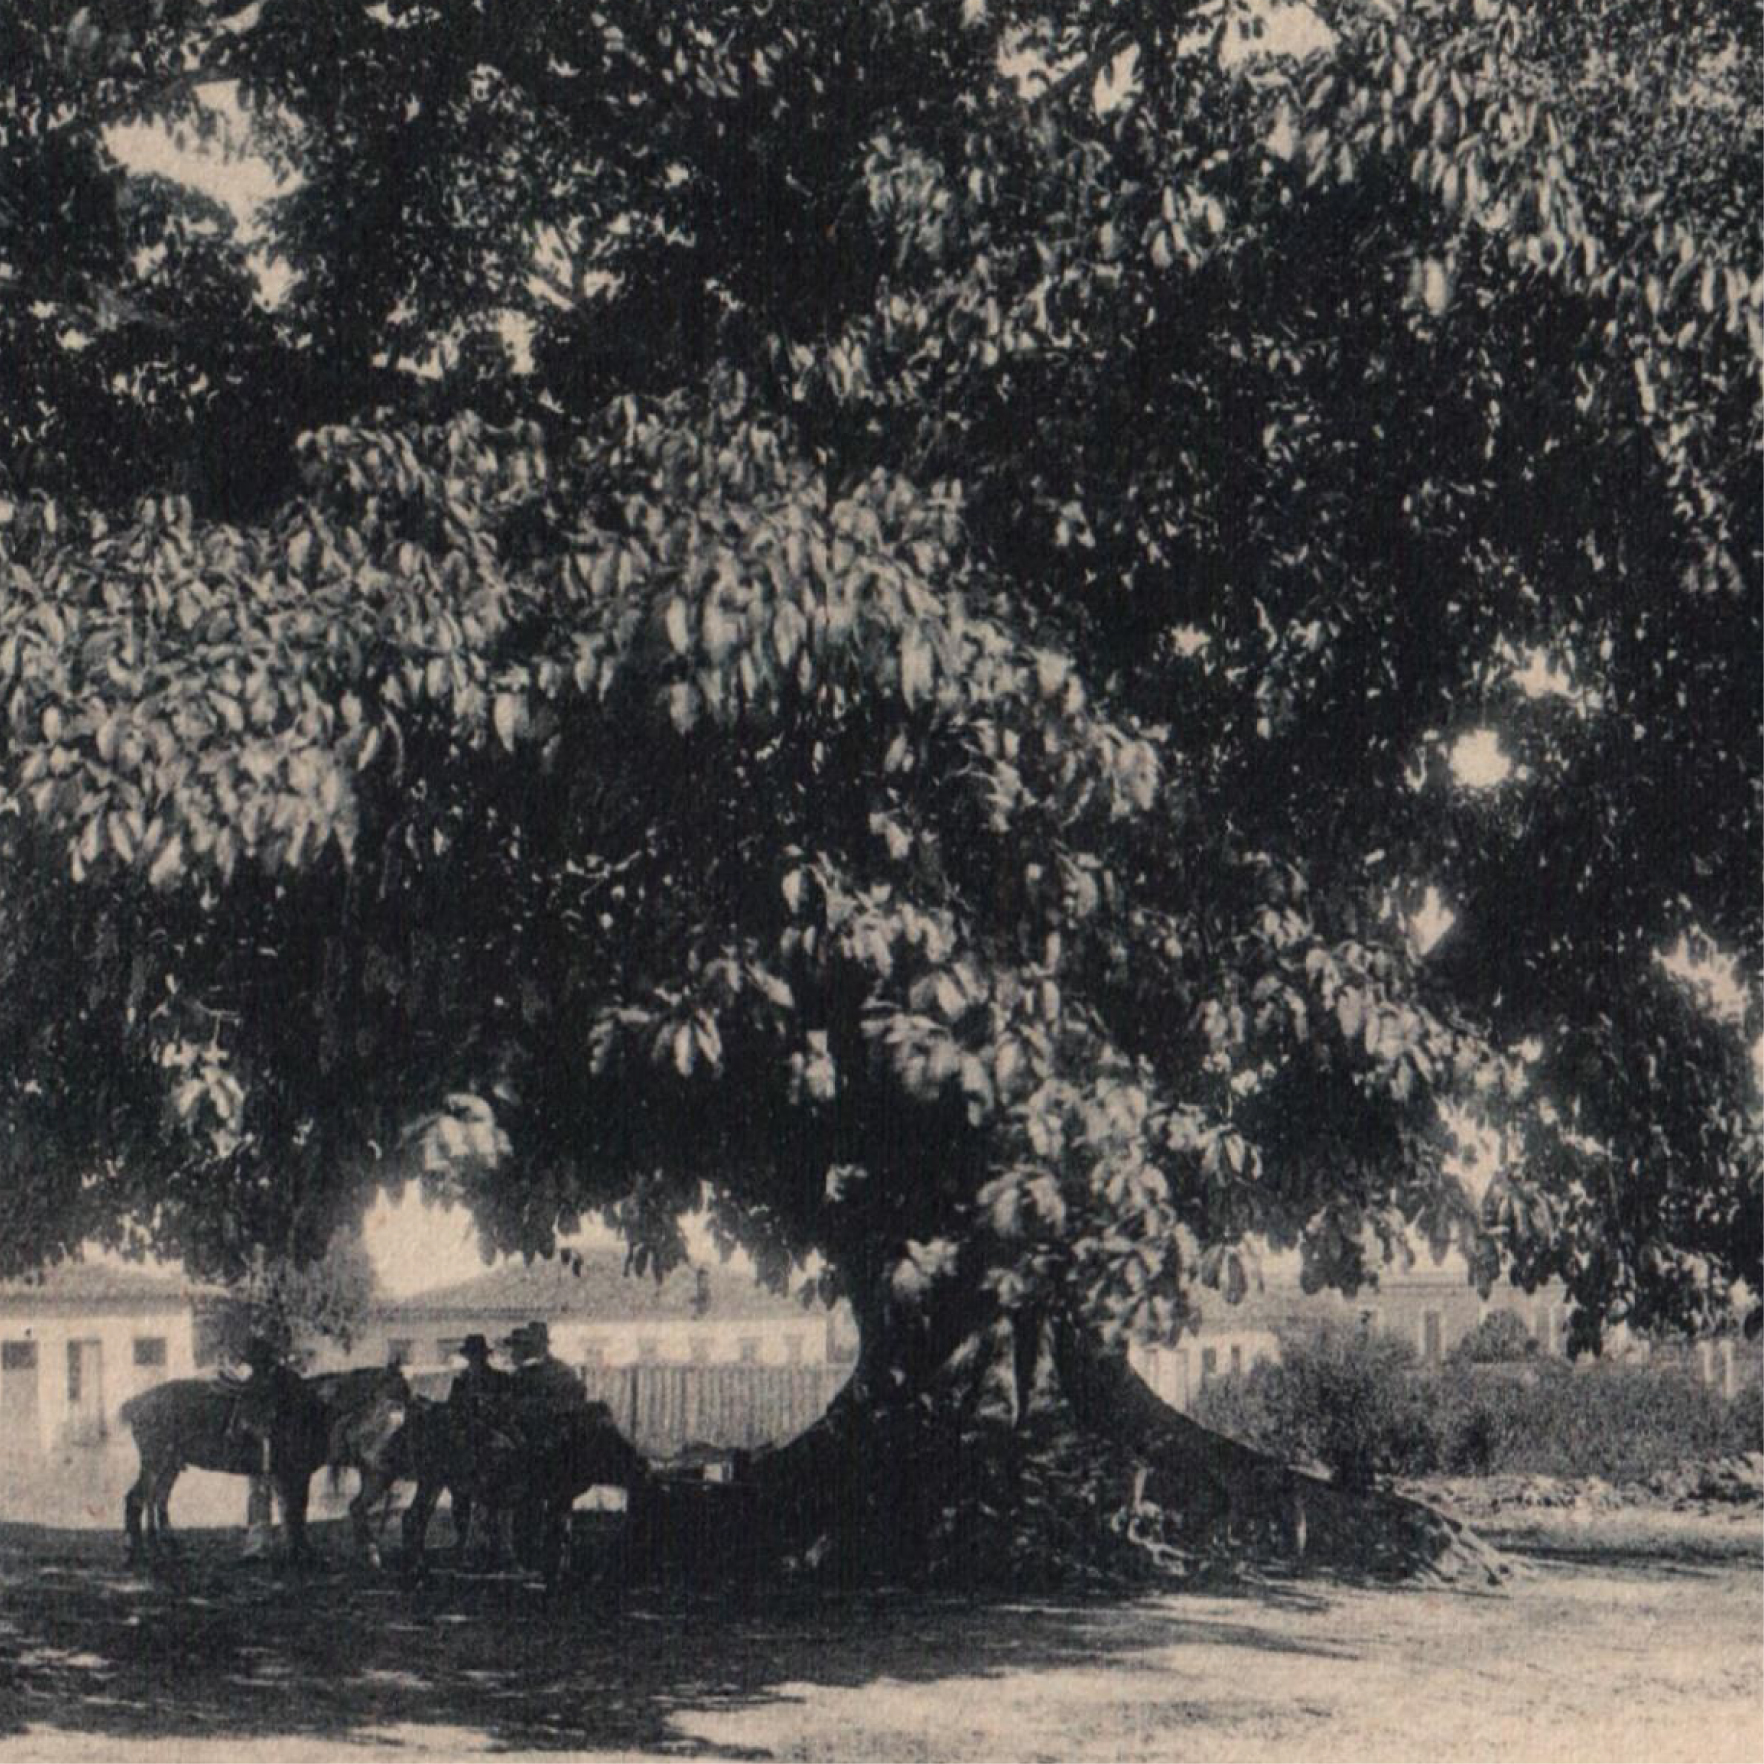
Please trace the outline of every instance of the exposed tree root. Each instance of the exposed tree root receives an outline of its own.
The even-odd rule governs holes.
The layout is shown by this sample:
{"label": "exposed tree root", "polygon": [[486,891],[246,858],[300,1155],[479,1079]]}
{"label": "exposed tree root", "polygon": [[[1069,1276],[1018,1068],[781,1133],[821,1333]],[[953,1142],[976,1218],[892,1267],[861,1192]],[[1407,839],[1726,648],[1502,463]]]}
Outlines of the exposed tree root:
{"label": "exposed tree root", "polygon": [[1203,1428],[1159,1400],[1118,1357],[1049,1330],[1034,1355],[1020,1355],[993,1330],[963,1346],[917,1391],[861,1370],[820,1421],[788,1444],[754,1457],[732,1484],[665,1487],[651,1516],[644,1553],[651,1568],[676,1575],[807,1576],[845,1584],[884,1581],[1029,1589],[1176,1578],[1276,1564],[1282,1571],[1498,1585],[1509,1571],[1502,1557],[1455,1517],[1382,1489],[1348,1489]]}

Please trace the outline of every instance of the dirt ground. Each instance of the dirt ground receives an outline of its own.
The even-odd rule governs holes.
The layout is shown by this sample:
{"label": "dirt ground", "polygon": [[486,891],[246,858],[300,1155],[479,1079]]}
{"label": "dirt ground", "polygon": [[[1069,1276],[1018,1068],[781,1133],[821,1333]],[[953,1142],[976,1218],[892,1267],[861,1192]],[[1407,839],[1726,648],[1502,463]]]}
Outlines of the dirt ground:
{"label": "dirt ground", "polygon": [[1764,1756],[1764,1532],[1756,1509],[1741,1515],[1538,1516],[1504,1540],[1527,1551],[1519,1576],[1504,1591],[1381,1590],[1305,1581],[1129,1600],[977,1602],[903,1594],[836,1599],[768,1593],[735,1602],[683,1589],[635,1596],[619,1609],[603,1596],[575,1592],[552,1603],[522,1579],[440,1574],[420,1592],[344,1568],[340,1536],[323,1536],[326,1564],[302,1579],[236,1562],[237,1535],[194,1536],[181,1574],[149,1580],[126,1571],[115,1536],[0,1526],[0,1759],[233,1759],[247,1740],[272,1740],[277,1759],[464,1757],[493,1753],[856,1760],[1129,1759],[1756,1760]]}

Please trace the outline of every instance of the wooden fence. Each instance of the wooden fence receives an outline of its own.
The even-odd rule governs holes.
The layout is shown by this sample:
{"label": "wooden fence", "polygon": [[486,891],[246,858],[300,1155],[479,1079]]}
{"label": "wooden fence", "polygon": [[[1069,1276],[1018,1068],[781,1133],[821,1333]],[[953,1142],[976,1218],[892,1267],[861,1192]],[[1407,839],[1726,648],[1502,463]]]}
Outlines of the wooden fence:
{"label": "wooden fence", "polygon": [[751,1448],[788,1439],[818,1418],[850,1374],[850,1366],[789,1366],[640,1363],[632,1366],[585,1369],[588,1396],[608,1404],[620,1428],[647,1457],[668,1458],[694,1443],[722,1448]]}

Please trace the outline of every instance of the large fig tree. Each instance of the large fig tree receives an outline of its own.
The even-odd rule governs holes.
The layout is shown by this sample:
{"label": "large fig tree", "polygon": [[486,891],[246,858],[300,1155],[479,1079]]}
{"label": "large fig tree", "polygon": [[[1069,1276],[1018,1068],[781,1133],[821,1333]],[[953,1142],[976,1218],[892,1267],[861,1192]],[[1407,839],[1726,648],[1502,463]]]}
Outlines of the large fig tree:
{"label": "large fig tree", "polygon": [[[1340,1494],[1193,1428],[1127,1374],[1121,1348],[1238,1295],[1259,1242],[1302,1250],[1308,1281],[1353,1287],[1418,1238],[1463,1252],[1476,1279],[1565,1280],[1584,1344],[1613,1320],[1700,1325],[1760,1277],[1759,994],[1758,19],[1703,0],[1662,37],[1648,8],[1329,4],[1295,56],[1234,5],[689,3],[231,7],[158,0],[10,13],[17,81],[0,133],[0,346],[23,394],[8,407],[0,626],[0,1077],[14,1262],[97,1237],[145,1239],[223,1273],[256,1253],[314,1254],[411,1155],[506,1248],[542,1251],[590,1210],[618,1218],[643,1262],[678,1258],[678,1215],[707,1189],[716,1226],[779,1282],[814,1254],[864,1332],[858,1372],[825,1421],[761,1467],[768,1547],[814,1560],[955,1570],[1087,1557],[1134,1500],[1356,1559],[1437,1559],[1462,1544],[1421,1509]],[[249,224],[116,154],[128,122],[271,160],[285,192]],[[1475,1193],[1456,1154],[1467,1123],[1498,1133],[1503,1166]]]}

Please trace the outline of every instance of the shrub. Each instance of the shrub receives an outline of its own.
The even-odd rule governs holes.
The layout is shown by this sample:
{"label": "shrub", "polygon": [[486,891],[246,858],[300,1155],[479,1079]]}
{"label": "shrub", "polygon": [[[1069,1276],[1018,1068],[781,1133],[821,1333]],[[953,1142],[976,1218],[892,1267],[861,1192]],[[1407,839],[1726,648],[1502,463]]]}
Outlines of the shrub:
{"label": "shrub", "polygon": [[1321,1462],[1345,1483],[1362,1485],[1378,1473],[1527,1474],[1641,1481],[1689,1461],[1764,1449],[1764,1399],[1757,1381],[1748,1381],[1730,1402],[1700,1381],[1686,1363],[1609,1361],[1575,1364],[1542,1354],[1493,1362],[1458,1354],[1436,1375],[1422,1371],[1408,1342],[1332,1322],[1283,1338],[1282,1360],[1208,1382],[1194,1407],[1197,1421],[1289,1461]]}
{"label": "shrub", "polygon": [[1452,1348],[1447,1357],[1447,1364],[1496,1364],[1522,1362],[1539,1354],[1539,1344],[1515,1313],[1494,1310]]}
{"label": "shrub", "polygon": [[1729,1425],[1733,1450],[1746,1453],[1764,1450],[1764,1383],[1753,1377],[1741,1385],[1729,1403]]}
{"label": "shrub", "polygon": [[1539,1359],[1520,1371],[1508,1366],[1459,1366],[1440,1378],[1437,1421],[1440,1467],[1453,1474],[1518,1473],[1620,1480],[1643,1479],[1689,1461],[1742,1449],[1737,1409],[1683,1368],[1616,1361],[1576,1365]]}
{"label": "shrub", "polygon": [[1195,1418],[1205,1426],[1267,1452],[1289,1459],[1303,1455],[1290,1447],[1284,1425],[1286,1368],[1270,1360],[1260,1360],[1246,1373],[1237,1372],[1209,1379],[1202,1387],[1194,1406]]}
{"label": "shrub", "polygon": [[1283,1336],[1281,1362],[1256,1366],[1248,1374],[1212,1381],[1201,1392],[1195,1415],[1201,1422],[1286,1459],[1319,1461],[1347,1486],[1366,1487],[1378,1473],[1418,1474],[1434,1468],[1437,1454],[1431,1383],[1419,1375],[1415,1351],[1406,1341],[1354,1325],[1331,1321]]}

